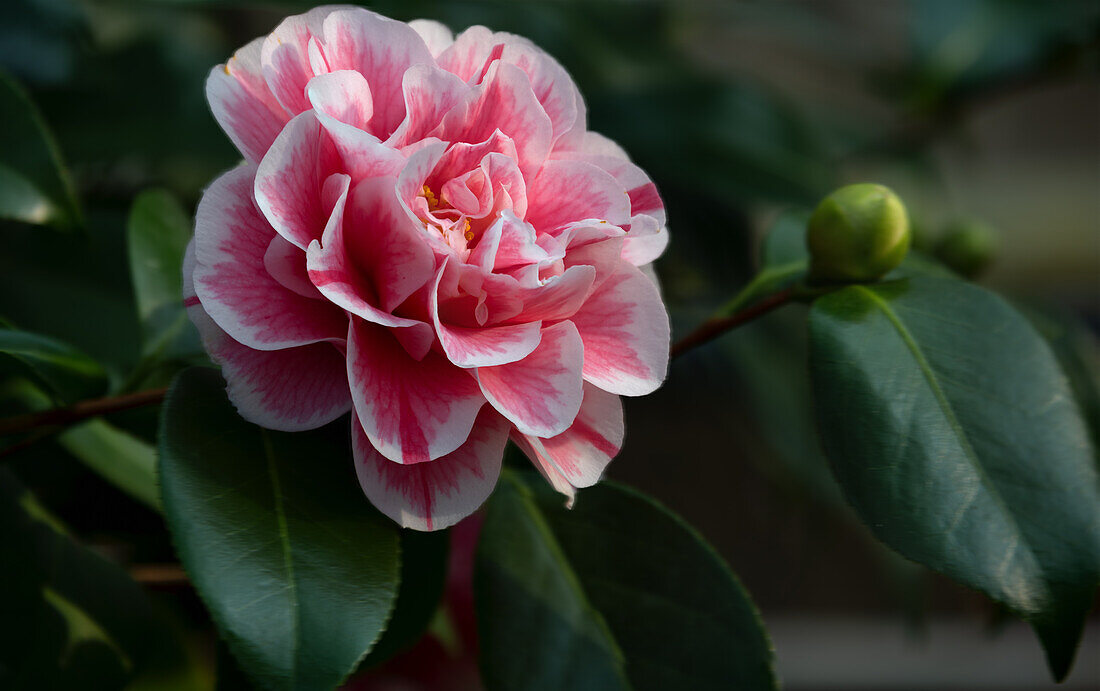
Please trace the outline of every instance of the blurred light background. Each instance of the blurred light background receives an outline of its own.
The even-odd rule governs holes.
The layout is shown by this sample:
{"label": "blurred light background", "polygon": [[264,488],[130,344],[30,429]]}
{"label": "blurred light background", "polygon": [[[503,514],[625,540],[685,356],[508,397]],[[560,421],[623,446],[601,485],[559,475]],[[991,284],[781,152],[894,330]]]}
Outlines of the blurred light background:
{"label": "blurred light background", "polygon": [[[457,30],[478,23],[528,36],[559,59],[577,81],[588,103],[590,126],[620,142],[656,181],[669,209],[672,246],[657,266],[680,335],[733,293],[752,271],[758,239],[782,212],[807,208],[840,183],[872,180],[890,185],[906,200],[919,231],[917,249],[946,259],[1024,304],[1059,316],[1042,319],[1094,382],[1099,370],[1095,333],[1100,323],[1100,4],[1093,0],[805,0],[798,2],[690,0],[388,0],[367,5],[396,19],[435,18]],[[609,475],[651,492],[694,524],[717,546],[754,596],[775,638],[779,670],[789,689],[1050,689],[1035,639],[982,598],[887,552],[857,523],[832,482],[812,428],[801,308],[796,306],[674,362],[668,384],[652,397],[628,401],[627,445]],[[207,73],[240,46],[311,3],[190,0],[5,0],[0,5],[0,66],[27,88],[56,134],[85,207],[91,236],[76,245],[21,229],[12,230],[0,255],[0,308],[20,325],[67,339],[124,372],[138,354],[118,346],[120,334],[137,334],[122,242],[126,211],[135,194],[150,186],[168,187],[192,210],[205,184],[236,161],[236,154],[207,111],[202,88]],[[141,562],[173,559],[159,518],[73,463],[36,476],[48,500],[82,536]],[[1095,615],[1067,688],[1100,688],[1100,638]],[[992,257],[987,267],[958,259],[946,237],[968,228]],[[134,412],[126,424],[148,430],[154,421]],[[58,260],[47,267],[33,258],[48,254]]]}

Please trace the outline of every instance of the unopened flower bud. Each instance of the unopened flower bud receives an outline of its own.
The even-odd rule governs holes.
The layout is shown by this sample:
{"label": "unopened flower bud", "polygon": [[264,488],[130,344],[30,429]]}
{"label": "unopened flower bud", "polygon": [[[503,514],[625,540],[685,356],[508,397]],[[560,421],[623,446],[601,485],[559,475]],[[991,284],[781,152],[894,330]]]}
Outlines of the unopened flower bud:
{"label": "unopened flower bud", "polygon": [[875,280],[898,266],[907,254],[911,241],[911,231],[905,206],[893,191],[883,185],[865,183],[849,185],[834,191],[817,206],[808,223],[807,244],[811,256],[810,276],[813,281],[861,282]]}

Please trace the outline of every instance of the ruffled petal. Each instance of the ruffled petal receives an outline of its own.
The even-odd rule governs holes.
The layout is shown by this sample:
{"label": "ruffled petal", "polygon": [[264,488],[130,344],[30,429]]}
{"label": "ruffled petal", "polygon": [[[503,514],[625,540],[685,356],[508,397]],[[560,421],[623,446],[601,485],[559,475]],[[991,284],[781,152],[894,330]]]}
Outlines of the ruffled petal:
{"label": "ruffled petal", "polygon": [[370,132],[382,139],[387,138],[401,123],[405,116],[405,105],[402,96],[402,78],[406,71],[415,64],[430,64],[435,61],[420,35],[406,23],[393,20],[361,8],[345,8],[334,11],[325,18],[323,27],[324,54],[330,70],[355,70],[365,77],[374,100],[374,114],[370,124]]}
{"label": "ruffled petal", "polygon": [[264,79],[260,56],[263,38],[251,42],[239,50],[223,65],[219,65],[212,70],[206,82],[206,96],[215,118],[245,159],[253,163],[259,162],[290,117],[288,113],[273,95]]}
{"label": "ruffled petal", "polygon": [[583,396],[582,372],[584,349],[576,328],[570,321],[564,321],[542,330],[542,337],[538,347],[523,360],[499,366],[478,368],[477,375],[481,389],[489,403],[523,433],[541,437],[552,437],[562,433],[572,425],[580,409]]}
{"label": "ruffled petal", "polygon": [[[624,437],[624,425],[621,401],[618,397],[586,383],[584,390],[584,400],[574,423],[567,431],[550,438],[541,438],[530,435],[525,436],[526,444],[519,445],[538,467],[550,467],[566,482],[572,487],[581,488],[591,486],[598,482],[610,460],[620,451]],[[557,479],[548,476],[552,483]]]}
{"label": "ruffled petal", "polygon": [[194,278],[197,293],[210,317],[237,341],[252,348],[263,350],[275,350],[327,340],[344,340],[346,332],[346,318],[339,309],[320,301],[306,297],[284,286],[267,270],[265,259],[275,234],[251,198],[255,167],[246,166],[232,170],[218,178],[206,191],[197,211],[195,245],[197,265]]}
{"label": "ruffled petal", "polygon": [[445,262],[436,275],[436,283],[430,298],[430,309],[437,336],[448,359],[459,367],[467,368],[499,365],[517,361],[526,357],[534,351],[541,339],[541,322],[537,321],[501,326],[458,326],[445,323],[441,318],[440,311],[441,291],[440,284],[449,264],[449,260]]}
{"label": "ruffled petal", "polygon": [[527,189],[528,208],[525,220],[540,231],[549,232],[569,224],[588,219],[603,220],[614,226],[626,225],[630,220],[630,200],[624,190],[609,173],[591,164],[580,161],[566,160],[550,160],[540,169],[537,176]]}
{"label": "ruffled petal", "polygon": [[648,394],[660,386],[667,371],[670,333],[668,317],[656,286],[634,266],[622,261],[618,270],[603,283],[571,318],[577,327],[585,347],[584,379],[611,393],[632,396]]}
{"label": "ruffled petal", "polygon": [[[291,115],[296,115],[311,108],[305,93],[306,84],[317,74],[324,72],[323,57],[317,55],[316,38],[321,36],[324,19],[335,9],[329,6],[315,8],[304,14],[285,18],[264,41],[261,48],[261,59],[264,77],[272,93]],[[314,55],[311,60],[311,42]]]}
{"label": "ruffled petal", "polygon": [[[361,267],[355,265],[350,256],[344,230],[345,196],[338,201],[321,240],[312,242],[307,253],[308,279],[315,288],[330,301],[357,316],[370,322],[395,329],[395,335],[413,358],[418,360],[424,358],[434,339],[434,334],[426,322],[396,316],[376,306],[379,302],[373,283],[362,272]],[[362,183],[383,190],[387,188],[392,194],[393,184],[391,179],[387,181],[373,181]],[[432,267],[430,250],[428,251],[428,264],[420,267],[430,275]],[[396,215],[400,220],[406,220],[398,207]],[[415,256],[410,262],[415,269],[417,262]],[[386,238],[386,242],[395,242],[398,238]],[[378,232],[386,232],[384,227]]]}
{"label": "ruffled petal", "polygon": [[334,146],[311,110],[294,117],[284,128],[260,163],[256,173],[255,198],[258,206],[273,228],[291,243],[304,250],[315,239],[319,238],[327,222],[330,210],[322,202],[322,192],[325,181],[339,169],[339,158]]}
{"label": "ruffled petal", "polygon": [[479,416],[466,442],[456,450],[433,461],[411,465],[403,465],[390,461],[374,449],[357,420],[353,420],[353,447],[356,470],[362,489],[375,507],[404,527],[422,531],[442,530],[451,526],[472,513],[488,498],[496,484],[508,435],[508,424],[487,407]]}
{"label": "ruffled petal", "polygon": [[438,56],[454,42],[454,37],[452,32],[448,27],[437,21],[425,19],[416,19],[407,23],[420,36],[434,57]]}
{"label": "ruffled petal", "polygon": [[186,252],[184,264],[184,301],[190,318],[197,328],[207,351],[215,362],[219,364],[226,379],[228,396],[243,418],[266,428],[284,431],[301,431],[322,426],[346,413],[351,406],[344,354],[331,343],[321,343],[274,351],[259,351],[240,344],[223,331],[207,314],[195,293],[192,278],[196,265],[193,241]]}
{"label": "ruffled petal", "polygon": [[438,353],[431,351],[420,361],[414,360],[386,328],[353,319],[348,339],[347,368],[356,412],[371,443],[383,456],[398,463],[411,464],[434,460],[455,450],[466,441],[485,399],[471,373],[454,366]]}

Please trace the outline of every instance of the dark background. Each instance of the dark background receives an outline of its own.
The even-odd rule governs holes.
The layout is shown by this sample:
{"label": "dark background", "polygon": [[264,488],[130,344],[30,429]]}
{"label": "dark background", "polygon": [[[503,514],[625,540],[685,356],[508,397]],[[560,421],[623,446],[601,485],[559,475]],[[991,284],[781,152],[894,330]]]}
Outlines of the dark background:
{"label": "dark background", "polygon": [[[916,248],[945,257],[942,239],[961,224],[993,242],[992,261],[975,279],[1066,323],[1081,360],[1094,378],[1100,362],[1094,332],[1100,321],[1100,88],[1100,4],[1094,1],[934,0],[755,2],[644,0],[377,2],[367,6],[397,19],[435,18],[457,30],[478,23],[528,36],[556,57],[574,75],[589,106],[590,127],[618,141],[652,175],[668,206],[673,244],[657,265],[677,333],[683,335],[751,276],[758,240],[781,211],[811,207],[829,190],[848,181],[888,183],[906,200],[917,231]],[[1038,645],[984,599],[887,552],[854,519],[832,482],[813,432],[807,381],[802,307],[792,307],[674,362],[667,385],[647,398],[627,401],[627,443],[609,475],[650,492],[697,526],[738,572],[771,627],[787,688],[942,688],[937,679],[953,679],[958,688],[1048,688]],[[5,0],[0,6],[0,65],[28,90],[57,137],[86,214],[89,234],[77,238],[6,223],[0,257],[0,313],[24,327],[66,339],[106,362],[119,377],[134,363],[138,336],[124,249],[125,216],[136,193],[153,186],[169,188],[192,211],[204,185],[238,158],[204,105],[203,85],[208,70],[309,2]],[[160,519],[70,460],[36,462],[65,452],[46,443],[16,462],[22,475],[80,535],[126,561],[169,561],[173,557]],[[1095,616],[1069,685],[1100,684]],[[117,423],[147,434],[155,422],[148,413],[121,415]]]}

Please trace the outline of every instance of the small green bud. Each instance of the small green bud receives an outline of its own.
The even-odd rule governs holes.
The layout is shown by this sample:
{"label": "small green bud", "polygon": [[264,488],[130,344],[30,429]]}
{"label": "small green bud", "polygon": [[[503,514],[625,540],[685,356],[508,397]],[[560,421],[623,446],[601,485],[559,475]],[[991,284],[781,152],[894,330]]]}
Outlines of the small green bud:
{"label": "small green bud", "polygon": [[996,230],[985,224],[971,219],[952,224],[945,232],[934,249],[934,255],[950,268],[966,278],[974,278],[983,272],[992,261],[997,251],[999,242]]}
{"label": "small green bud", "polygon": [[823,199],[813,213],[808,223],[807,244],[810,255],[810,279],[818,281],[862,282],[875,280],[898,266],[907,254],[911,241],[911,231],[905,206],[893,191],[883,185],[864,183],[842,187]]}

